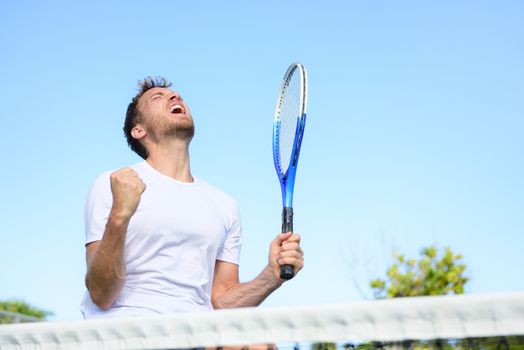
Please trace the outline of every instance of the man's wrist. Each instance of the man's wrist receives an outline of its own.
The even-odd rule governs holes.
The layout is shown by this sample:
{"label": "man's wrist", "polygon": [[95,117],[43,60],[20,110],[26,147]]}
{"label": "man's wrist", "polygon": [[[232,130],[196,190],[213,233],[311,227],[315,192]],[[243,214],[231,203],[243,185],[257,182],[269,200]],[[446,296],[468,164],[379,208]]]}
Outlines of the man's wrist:
{"label": "man's wrist", "polygon": [[108,220],[108,224],[110,224],[114,226],[127,226],[130,220],[130,216],[124,212],[118,210],[112,209],[109,216]]}
{"label": "man's wrist", "polygon": [[285,281],[275,274],[274,268],[269,265],[267,265],[261,274],[264,280],[265,284],[269,289],[274,290],[278,289],[283,283]]}

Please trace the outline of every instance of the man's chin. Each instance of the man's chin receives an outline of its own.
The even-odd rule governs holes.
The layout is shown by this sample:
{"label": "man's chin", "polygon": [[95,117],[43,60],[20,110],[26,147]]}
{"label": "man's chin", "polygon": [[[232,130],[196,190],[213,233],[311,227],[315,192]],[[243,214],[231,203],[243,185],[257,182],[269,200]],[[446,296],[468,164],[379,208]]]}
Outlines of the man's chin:
{"label": "man's chin", "polygon": [[178,139],[185,140],[190,140],[193,138],[195,131],[194,125],[191,120],[185,120],[172,125],[173,126],[166,131],[166,135],[172,136]]}

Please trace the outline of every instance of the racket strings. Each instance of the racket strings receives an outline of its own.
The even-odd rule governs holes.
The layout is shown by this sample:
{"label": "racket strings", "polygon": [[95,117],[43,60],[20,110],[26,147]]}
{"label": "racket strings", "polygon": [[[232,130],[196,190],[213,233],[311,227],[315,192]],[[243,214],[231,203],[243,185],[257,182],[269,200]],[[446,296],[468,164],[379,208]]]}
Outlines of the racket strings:
{"label": "racket strings", "polygon": [[295,70],[288,81],[288,85],[283,95],[283,100],[280,107],[280,113],[279,117],[280,123],[280,128],[278,134],[277,144],[278,150],[277,150],[280,169],[283,175],[287,170],[291,162],[291,157],[293,153],[293,148],[297,126],[297,122],[302,115],[302,90],[300,77],[300,73]]}

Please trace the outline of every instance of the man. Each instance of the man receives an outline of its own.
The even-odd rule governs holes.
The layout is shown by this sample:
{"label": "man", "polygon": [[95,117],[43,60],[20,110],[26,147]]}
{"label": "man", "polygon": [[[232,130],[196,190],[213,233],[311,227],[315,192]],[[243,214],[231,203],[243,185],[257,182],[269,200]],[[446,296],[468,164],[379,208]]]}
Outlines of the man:
{"label": "man", "polygon": [[178,93],[169,89],[171,85],[163,78],[148,77],[141,82],[139,92],[128,106],[124,130],[130,148],[145,160],[128,168],[102,174],[97,178],[87,198],[85,213],[87,274],[86,281],[87,291],[80,307],[85,318],[162,314],[221,308],[257,306],[284,282],[279,276],[280,265],[291,264],[297,273],[303,266],[303,253],[300,246],[300,236],[290,232],[278,235],[270,244],[268,264],[254,280],[240,284],[238,277],[238,262],[242,240],[240,220],[236,202],[224,193],[191,174],[188,148],[194,133],[194,124],[189,108]]}

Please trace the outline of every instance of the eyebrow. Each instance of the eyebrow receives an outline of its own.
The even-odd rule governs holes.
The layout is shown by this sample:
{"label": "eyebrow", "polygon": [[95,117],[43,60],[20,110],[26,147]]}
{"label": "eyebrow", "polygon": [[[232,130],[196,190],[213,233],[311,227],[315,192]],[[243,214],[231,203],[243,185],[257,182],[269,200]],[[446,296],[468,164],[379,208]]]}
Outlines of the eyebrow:
{"label": "eyebrow", "polygon": [[163,95],[165,94],[161,91],[159,91],[154,93],[149,97],[152,98],[158,95]]}

